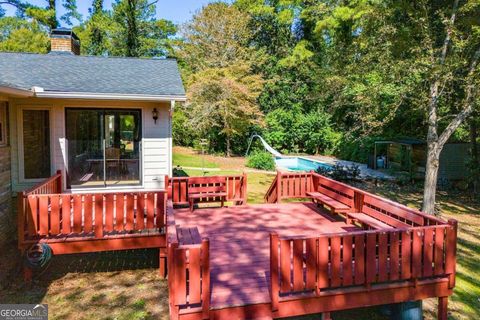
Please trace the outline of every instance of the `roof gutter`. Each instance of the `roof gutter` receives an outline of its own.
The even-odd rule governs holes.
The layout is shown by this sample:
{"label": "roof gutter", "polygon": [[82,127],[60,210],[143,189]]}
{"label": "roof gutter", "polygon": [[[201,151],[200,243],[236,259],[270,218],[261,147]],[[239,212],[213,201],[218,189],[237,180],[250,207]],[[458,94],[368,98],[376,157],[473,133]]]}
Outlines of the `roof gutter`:
{"label": "roof gutter", "polygon": [[10,96],[19,97],[32,97],[34,96],[34,92],[30,90],[27,90],[21,89],[5,86],[0,86],[0,93]]}
{"label": "roof gutter", "polygon": [[49,91],[35,90],[35,96],[41,98],[51,98],[78,99],[106,100],[120,100],[143,101],[159,101],[163,102],[168,101],[177,101],[182,102],[186,101],[186,95],[152,95],[130,94],[122,94],[100,93],[69,92],[53,92]]}

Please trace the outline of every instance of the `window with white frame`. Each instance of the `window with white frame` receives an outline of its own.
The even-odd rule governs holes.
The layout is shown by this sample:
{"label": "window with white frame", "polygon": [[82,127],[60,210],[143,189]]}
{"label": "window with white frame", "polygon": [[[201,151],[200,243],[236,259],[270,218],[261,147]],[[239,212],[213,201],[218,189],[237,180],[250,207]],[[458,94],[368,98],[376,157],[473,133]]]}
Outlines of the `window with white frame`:
{"label": "window with white frame", "polygon": [[4,146],[7,145],[7,106],[6,102],[1,102],[0,100],[0,146]]}

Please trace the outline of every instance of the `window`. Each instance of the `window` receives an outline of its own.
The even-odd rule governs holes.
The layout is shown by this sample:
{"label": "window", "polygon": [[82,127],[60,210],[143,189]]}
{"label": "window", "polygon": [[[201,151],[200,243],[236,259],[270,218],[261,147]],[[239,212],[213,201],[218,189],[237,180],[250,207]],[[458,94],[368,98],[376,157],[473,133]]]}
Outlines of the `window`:
{"label": "window", "polygon": [[68,171],[67,177],[68,187],[99,187],[133,185],[141,184],[140,173],[141,110],[119,109],[66,108],[66,136],[68,144]]}
{"label": "window", "polygon": [[6,146],[7,144],[7,104],[4,102],[0,102],[0,146]]}

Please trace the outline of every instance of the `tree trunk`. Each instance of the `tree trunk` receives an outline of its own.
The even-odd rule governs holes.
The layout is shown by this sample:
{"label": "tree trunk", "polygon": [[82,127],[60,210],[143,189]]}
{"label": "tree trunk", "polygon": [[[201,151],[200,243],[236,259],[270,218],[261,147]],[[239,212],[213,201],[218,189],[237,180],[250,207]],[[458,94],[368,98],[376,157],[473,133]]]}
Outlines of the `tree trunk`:
{"label": "tree trunk", "polygon": [[231,140],[229,136],[227,134],[226,139],[226,155],[227,157],[231,157]]}
{"label": "tree trunk", "polygon": [[438,144],[434,143],[428,145],[428,147],[425,180],[424,185],[424,189],[423,204],[422,211],[431,214],[435,214],[436,193],[439,164],[439,157],[441,149],[439,150]]}

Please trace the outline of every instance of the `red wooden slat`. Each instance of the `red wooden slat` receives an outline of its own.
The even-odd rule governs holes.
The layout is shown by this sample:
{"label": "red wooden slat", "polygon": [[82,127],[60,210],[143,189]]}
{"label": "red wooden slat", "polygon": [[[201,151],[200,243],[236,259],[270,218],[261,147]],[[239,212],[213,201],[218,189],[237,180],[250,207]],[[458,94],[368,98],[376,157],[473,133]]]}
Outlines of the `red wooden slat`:
{"label": "red wooden slat", "polygon": [[412,277],[415,278],[421,277],[422,271],[422,257],[423,237],[424,233],[423,230],[418,230],[418,229],[411,232],[413,233],[412,252]]}
{"label": "red wooden slat", "polygon": [[77,195],[73,195],[73,232],[76,233],[81,233],[82,231],[82,217],[83,213],[82,202],[82,195],[75,194]]}
{"label": "red wooden slat", "polygon": [[63,234],[67,234],[71,233],[71,195],[62,195],[62,232]]}
{"label": "red wooden slat", "polygon": [[379,265],[378,279],[381,283],[388,280],[388,272],[387,268],[388,258],[388,233],[384,232],[383,232],[378,235],[378,265]]}
{"label": "red wooden slat", "polygon": [[156,228],[160,228],[164,227],[165,223],[165,216],[166,198],[165,200],[166,194],[164,193],[160,192],[156,194],[156,222]]}
{"label": "red wooden slat", "polygon": [[303,239],[294,239],[293,242],[293,291],[302,291],[304,286],[303,271]]}
{"label": "red wooden slat", "polygon": [[103,237],[103,231],[104,223],[103,223],[104,199],[102,194],[98,194],[94,196],[95,206],[95,224],[94,228],[95,236],[96,238],[100,238]]}
{"label": "red wooden slat", "polygon": [[399,247],[399,233],[397,232],[391,232],[390,235],[390,261],[389,265],[390,269],[390,280],[398,280],[399,278],[399,254],[400,256]]}
{"label": "red wooden slat", "polygon": [[186,273],[186,253],[184,249],[175,249],[174,266],[175,270],[174,275],[175,273],[175,293],[176,295],[175,300],[176,304],[182,305],[187,303],[187,291],[186,280],[187,282]]}
{"label": "red wooden slat", "polygon": [[366,283],[368,284],[376,282],[377,272],[376,250],[377,240],[377,234],[371,233],[366,235]]}
{"label": "red wooden slat", "polygon": [[401,248],[401,279],[409,279],[411,276],[411,253],[412,255],[411,242],[412,232],[410,231],[405,231],[401,233],[402,237]]}
{"label": "red wooden slat", "polygon": [[151,193],[147,193],[146,205],[147,217],[147,228],[150,229],[154,228],[154,212],[155,208],[154,206],[155,194],[150,192]]}
{"label": "red wooden slat", "polygon": [[331,248],[331,281],[332,279],[331,286],[334,287],[339,287],[341,284],[341,253],[340,255],[341,249],[341,238],[337,236],[333,236],[335,237],[330,238],[331,244],[330,242]]}
{"label": "red wooden slat", "polygon": [[301,196],[300,186],[302,182],[302,176],[298,176],[300,177],[296,177],[296,179],[294,181],[295,186],[295,190],[294,193],[296,197]]}
{"label": "red wooden slat", "polygon": [[432,275],[433,273],[433,261],[434,239],[434,229],[425,229],[424,234],[423,257],[423,277],[428,277]]}
{"label": "red wooden slat", "polygon": [[316,279],[317,261],[317,242],[316,238],[310,238],[306,240],[306,279],[305,284],[306,290],[314,290],[315,288]]}
{"label": "red wooden slat", "polygon": [[184,203],[188,201],[187,193],[187,189],[188,181],[186,180],[184,181],[180,181],[179,184],[179,194],[178,201]]}
{"label": "red wooden slat", "polygon": [[47,196],[39,196],[39,231],[39,235],[47,235],[49,230],[49,197]]}
{"label": "red wooden slat", "polygon": [[84,196],[84,230],[87,234],[88,233],[92,232],[93,224],[93,213],[92,206],[93,196],[89,194],[85,195]]}
{"label": "red wooden slat", "polygon": [[114,194],[106,194],[105,197],[105,223],[104,230],[107,232],[111,232],[113,231],[114,221]]}
{"label": "red wooden slat", "polygon": [[135,195],[131,193],[127,193],[129,194],[126,194],[126,221],[125,230],[130,231],[134,230],[134,199]]}
{"label": "red wooden slat", "polygon": [[189,250],[189,304],[201,303],[200,290],[200,285],[201,281],[200,276],[200,248],[193,248]]}
{"label": "red wooden slat", "polygon": [[437,227],[439,228],[435,228],[435,265],[434,271],[435,275],[439,275],[444,274],[445,271],[444,266],[444,236],[445,228],[443,227]]}
{"label": "red wooden slat", "polygon": [[120,193],[116,195],[115,204],[116,208],[115,213],[115,230],[118,231],[122,231],[124,230],[125,218],[125,211],[124,213],[125,205],[125,195],[122,193]]}
{"label": "red wooden slat", "polygon": [[328,264],[329,248],[328,237],[319,237],[318,254],[318,285],[319,289],[325,288],[329,287],[329,277]]}
{"label": "red wooden slat", "polygon": [[291,288],[291,257],[290,240],[280,240],[280,288],[281,292],[290,292]]}
{"label": "red wooden slat", "polygon": [[38,197],[36,196],[28,196],[28,200],[27,219],[27,228],[29,236],[33,236],[37,235],[38,227]]}
{"label": "red wooden slat", "polygon": [[272,304],[272,310],[275,311],[278,309],[279,291],[279,258],[278,254],[279,250],[278,235],[273,233],[270,236],[270,269],[271,273],[270,284],[270,288]]}
{"label": "red wooden slat", "polygon": [[51,203],[51,212],[50,217],[51,225],[50,234],[52,235],[56,235],[60,234],[61,230],[60,229],[60,196],[56,195],[52,195],[50,199]]}
{"label": "red wooden slat", "polygon": [[136,230],[142,230],[145,228],[145,224],[144,220],[145,216],[144,209],[145,211],[145,200],[144,198],[145,194],[140,192],[137,196],[137,202],[136,221]]}
{"label": "red wooden slat", "polygon": [[364,284],[365,280],[365,235],[355,235],[355,251],[354,255],[355,263],[355,267],[354,271],[355,277],[355,284],[358,285]]}
{"label": "red wooden slat", "polygon": [[342,250],[343,256],[342,262],[343,268],[343,286],[348,286],[353,284],[352,269],[352,236],[344,236],[343,239],[343,246]]}

